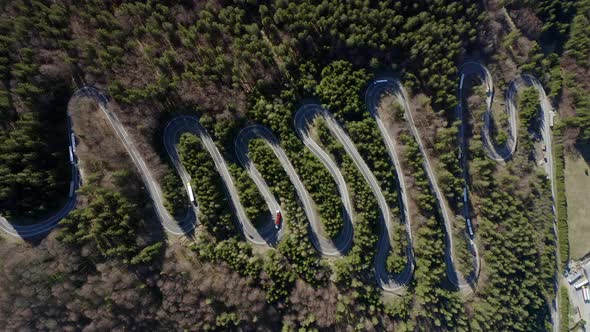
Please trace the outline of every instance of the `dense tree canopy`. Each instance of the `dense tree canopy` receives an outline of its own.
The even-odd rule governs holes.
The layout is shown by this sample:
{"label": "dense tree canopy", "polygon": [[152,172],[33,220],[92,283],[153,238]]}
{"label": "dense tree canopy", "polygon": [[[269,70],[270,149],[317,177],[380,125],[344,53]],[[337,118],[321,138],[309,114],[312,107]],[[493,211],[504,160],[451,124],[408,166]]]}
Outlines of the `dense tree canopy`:
{"label": "dense tree canopy", "polygon": [[196,202],[199,206],[199,221],[205,225],[212,234],[221,239],[236,235],[232,222],[231,209],[229,199],[225,196],[221,177],[215,168],[213,160],[205,149],[203,148],[199,138],[193,134],[185,133],[181,137],[178,147],[178,153],[183,164],[192,179],[191,185],[195,193]]}
{"label": "dense tree canopy", "polygon": [[88,245],[101,256],[106,259],[113,258],[130,258],[139,252],[135,243],[136,233],[140,219],[136,208],[118,192],[98,190],[89,194],[90,205],[86,208],[76,210],[59,223],[63,228],[60,235],[60,240],[65,244],[81,248]]}
{"label": "dense tree canopy", "polygon": [[[59,152],[51,151],[50,142],[57,141],[62,144],[67,137],[65,133],[44,129],[39,115],[35,113],[25,113],[14,123],[14,127],[8,131],[0,131],[0,214],[5,216],[22,217],[33,217],[49,212],[57,207],[59,203],[67,198],[66,186],[64,185],[68,179],[68,169],[66,153],[67,145],[64,144]],[[51,133],[59,135],[65,139],[53,138]]]}
{"label": "dense tree canopy", "polygon": [[589,87],[588,77],[587,73],[590,68],[590,1],[586,0],[582,0],[577,2],[577,13],[571,26],[570,37],[566,44],[566,53],[575,60],[575,64],[571,64],[565,74],[565,83],[566,87],[570,92],[573,98],[573,104],[576,112],[575,116],[567,119],[566,123],[571,126],[579,129],[579,137],[583,140],[590,141],[590,97],[587,91]]}
{"label": "dense tree canopy", "polygon": [[[457,64],[467,58],[501,62],[495,52],[520,40],[519,31],[487,51],[487,30],[494,15],[486,15],[487,4],[465,0],[410,1],[220,0],[192,1],[13,0],[0,2],[0,215],[33,217],[50,212],[67,196],[68,172],[64,106],[71,92],[84,83],[106,89],[118,115],[136,136],[150,143],[160,142],[159,129],[145,123],[167,119],[176,111],[195,110],[227,160],[249,218],[259,221],[268,208],[247,173],[234,163],[233,138],[248,121],[263,124],[274,132],[317,206],[327,235],[334,237],[342,230],[342,206],[336,184],[326,169],[294,134],[293,115],[302,100],[317,99],[339,120],[374,173],[394,214],[398,212],[395,168],[363,100],[364,89],[375,73],[388,72],[399,76],[412,95],[424,93],[434,116],[450,120],[457,101]],[[383,330],[547,330],[548,300],[552,298],[555,238],[550,230],[549,184],[533,167],[530,156],[535,143],[519,136],[519,150],[511,165],[501,169],[484,154],[477,122],[470,143],[469,184],[473,192],[486,274],[486,281],[465,304],[447,285],[442,221],[415,140],[407,134],[399,138],[414,186],[414,204],[421,221],[415,224],[415,276],[405,295],[385,304],[375,283],[373,267],[380,222],[376,198],[352,161],[321,122],[315,125],[320,142],[339,165],[353,196],[354,242],[349,254],[333,263],[322,259],[309,240],[309,225],[292,184],[265,142],[251,141],[251,157],[280,200],[289,232],[273,251],[256,250],[240,239],[220,176],[198,137],[184,134],[178,147],[182,162],[192,178],[202,225],[190,249],[168,248],[141,208],[151,204],[124,193],[125,189],[83,188],[79,208],[62,221],[57,243],[49,237],[39,248],[24,247],[11,258],[13,247],[0,239],[0,250],[7,258],[0,267],[0,285],[9,285],[0,295],[0,323],[9,329],[134,330],[248,330],[252,329]],[[556,102],[565,89],[573,99],[574,113],[565,123],[579,131],[579,138],[590,139],[590,103],[587,92],[589,1],[514,0],[502,2],[514,17],[515,11],[533,23],[523,32],[533,40],[518,63],[519,70],[536,74]],[[461,173],[457,161],[457,125],[450,121],[436,131],[433,147],[440,185],[455,211],[461,208]],[[169,210],[181,214],[187,202],[177,176],[168,174],[160,180]],[[397,225],[386,267],[396,274],[407,264],[404,227]],[[533,118],[534,98],[530,92],[519,105],[526,123]],[[124,180],[130,173],[111,174],[114,179]],[[141,233],[155,230],[152,238]]]}
{"label": "dense tree canopy", "polygon": [[489,281],[480,291],[481,300],[475,306],[475,327],[485,330],[493,329],[522,331],[537,330],[546,330],[549,318],[547,299],[553,297],[554,272],[556,267],[555,237],[553,232],[549,183],[544,175],[535,172],[536,161],[530,158],[533,146],[533,136],[527,130],[533,115],[538,109],[538,95],[536,90],[525,90],[519,104],[523,108],[524,114],[518,138],[518,149],[514,156],[509,172],[499,169],[498,165],[487,157],[481,139],[483,124],[481,115],[485,110],[484,98],[472,99],[468,106],[475,120],[472,125],[473,137],[469,145],[471,189],[475,196],[476,208],[479,212],[478,224],[484,249],[481,254],[489,269]]}

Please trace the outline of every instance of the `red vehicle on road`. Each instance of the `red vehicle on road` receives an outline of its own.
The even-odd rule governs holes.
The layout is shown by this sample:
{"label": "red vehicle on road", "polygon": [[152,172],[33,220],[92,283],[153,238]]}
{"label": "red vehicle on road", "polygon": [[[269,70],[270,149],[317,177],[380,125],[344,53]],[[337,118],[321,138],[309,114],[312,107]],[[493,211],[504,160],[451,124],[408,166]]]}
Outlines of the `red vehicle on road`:
{"label": "red vehicle on road", "polygon": [[278,229],[280,228],[282,216],[280,210],[276,210],[275,224],[275,228]]}

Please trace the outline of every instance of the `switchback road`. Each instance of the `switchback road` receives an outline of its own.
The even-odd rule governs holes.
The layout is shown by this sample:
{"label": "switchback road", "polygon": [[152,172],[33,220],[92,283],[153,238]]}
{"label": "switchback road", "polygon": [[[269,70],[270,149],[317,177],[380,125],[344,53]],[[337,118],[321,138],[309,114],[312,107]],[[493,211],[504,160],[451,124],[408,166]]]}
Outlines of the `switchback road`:
{"label": "switchback road", "polygon": [[[140,174],[147,188],[157,214],[164,229],[171,234],[180,235],[187,234],[193,230],[197,222],[197,209],[190,205],[185,216],[180,220],[174,220],[165,207],[161,188],[155,180],[137,148],[115,113],[110,111],[108,107],[108,98],[98,90],[92,87],[84,87],[73,93],[73,98],[82,97],[89,97],[94,99],[118,138],[119,138]],[[22,238],[32,238],[47,233],[57,225],[61,219],[65,218],[70,211],[75,208],[77,200],[75,191],[79,186],[81,182],[78,169],[77,158],[75,154],[75,136],[71,128],[70,118],[68,114],[68,136],[70,140],[70,161],[72,169],[72,181],[69,198],[65,206],[50,218],[32,225],[22,226],[13,220],[8,221],[0,216],[0,228],[10,235]],[[183,170],[176,157],[171,156],[176,168]],[[183,181],[189,180],[185,172],[180,172]],[[184,182],[186,188],[189,182]]]}
{"label": "switchback road", "polygon": [[237,221],[236,225],[248,241],[258,245],[274,245],[277,241],[277,233],[272,222],[273,218],[273,214],[279,205],[272,199],[267,199],[266,202],[269,209],[268,221],[259,231],[247,216],[244,208],[239,198],[239,195],[225,161],[213,140],[199,122],[198,118],[194,116],[179,116],[168,122],[164,132],[164,144],[167,152],[174,164],[185,185],[190,182],[190,178],[181,163],[176,147],[179,144],[180,138],[184,133],[190,133],[199,137],[202,144],[213,160],[217,171],[220,175],[227,195],[230,199]]}
{"label": "switchback road", "polygon": [[[342,145],[345,151],[351,158],[360,172],[368,183],[377,200],[381,215],[380,226],[380,234],[378,242],[378,249],[374,265],[377,283],[386,291],[393,292],[399,289],[409,282],[411,278],[413,270],[413,257],[408,257],[408,264],[399,276],[393,276],[387,271],[386,264],[387,257],[390,251],[390,239],[392,236],[392,216],[386,200],[381,191],[380,185],[368,166],[363,159],[353,143],[344,130],[332,116],[331,114],[318,104],[306,104],[297,111],[295,118],[295,126],[298,131],[302,132],[303,136],[307,136],[308,128],[309,124],[317,117],[321,117],[326,123],[331,132]],[[318,146],[315,150],[322,150]]]}
{"label": "switchback road", "polygon": [[[542,139],[545,146],[545,157],[547,161],[544,165],[550,181],[553,204],[553,223],[554,232],[557,237],[557,224],[555,203],[556,199],[556,181],[554,172],[553,149],[551,128],[553,109],[541,83],[533,76],[525,74],[519,75],[510,82],[505,95],[506,103],[506,112],[509,117],[509,139],[503,147],[495,147],[490,136],[491,117],[494,92],[494,86],[491,74],[483,64],[473,62],[467,62],[460,69],[460,82],[459,89],[460,103],[457,109],[458,115],[463,119],[464,113],[463,107],[464,101],[464,81],[472,76],[478,77],[486,87],[486,110],[484,114],[483,143],[489,157],[499,162],[506,162],[511,159],[517,147],[518,133],[518,118],[517,101],[518,91],[531,86],[538,92],[541,115],[540,120],[540,127]],[[559,330],[559,323],[558,296],[556,296],[551,307],[554,332]],[[463,120],[461,130],[462,150],[466,152],[466,121]],[[465,152],[462,161],[465,177],[467,179],[467,158]],[[467,203],[464,215],[469,216]],[[558,288],[559,278],[556,278],[556,288]],[[465,181],[465,190],[469,189]]]}
{"label": "switchback road", "polygon": [[[466,280],[457,269],[454,259],[455,255],[452,228],[454,221],[451,217],[447,201],[439,187],[435,171],[431,164],[426,148],[416,127],[412,113],[405,90],[399,81],[390,77],[384,77],[376,80],[370,85],[367,91],[366,98],[372,106],[373,111],[380,127],[383,135],[389,137],[389,149],[393,155],[395,151],[394,137],[386,128],[376,112],[376,108],[383,94],[389,94],[395,96],[404,110],[404,115],[408,125],[409,130],[415,139],[424,158],[423,166],[428,177],[431,188],[439,204],[439,210],[445,226],[445,239],[446,243],[445,252],[445,259],[448,279],[455,287],[466,288],[475,281],[471,279]],[[476,250],[476,254],[474,259],[475,271],[479,270],[479,261]],[[473,279],[477,276],[469,276]],[[475,250],[475,245],[471,243]]]}
{"label": "switchback road", "polygon": [[[309,126],[317,116],[325,121],[332,134],[341,144],[369,185],[378,202],[381,216],[379,242],[374,266],[377,283],[386,291],[394,292],[411,281],[414,265],[412,244],[411,215],[408,210],[408,195],[394,136],[384,124],[377,110],[383,94],[390,94],[396,97],[404,109],[408,127],[424,157],[424,168],[438,203],[445,228],[446,249],[445,256],[449,281],[460,289],[476,284],[479,271],[479,254],[471,237],[466,236],[474,254],[475,273],[464,278],[457,270],[454,261],[454,248],[450,210],[440,188],[426,148],[416,127],[406,92],[399,81],[388,76],[374,81],[369,85],[365,95],[368,110],[376,121],[390,157],[394,164],[398,182],[401,222],[405,226],[409,240],[407,244],[408,264],[400,275],[391,275],[386,268],[392,234],[393,217],[377,180],[344,130],[328,111],[316,104],[305,104],[295,114],[294,127],[301,140],[329,171],[336,183],[343,202],[344,228],[334,240],[322,236],[320,220],[313,201],[278,140],[268,128],[258,125],[251,125],[240,131],[234,142],[237,160],[246,169],[264,198],[269,209],[269,220],[281,206],[262,176],[248,156],[248,142],[257,137],[267,142],[294,186],[310,223],[311,242],[322,255],[338,257],[344,254],[350,249],[353,239],[353,213],[351,197],[344,179],[337,165],[331,158],[309,135]],[[462,153],[460,162],[463,169],[464,187],[467,195],[468,187],[467,140],[463,85],[466,77],[479,76],[487,87],[486,108],[482,138],[489,157],[499,162],[508,162],[516,149],[518,124],[516,102],[517,92],[524,87],[531,86],[538,90],[542,114],[542,136],[547,152],[546,170],[550,177],[553,197],[555,192],[550,121],[551,105],[540,83],[533,76],[521,75],[512,81],[506,94],[507,106],[506,110],[510,119],[510,135],[506,146],[497,148],[493,144],[490,133],[491,113],[494,91],[491,75],[483,65],[470,62],[460,68],[459,103],[456,116],[461,120],[460,141]],[[274,246],[284,234],[284,227],[276,230],[271,221],[257,229],[247,217],[223,156],[195,116],[180,116],[170,121],[166,127],[163,135],[164,145],[188,193],[191,180],[181,163],[176,148],[182,134],[188,132],[198,136],[204,147],[211,156],[224,184],[224,188],[231,201],[237,220],[237,226],[247,240],[257,245]],[[163,227],[169,233],[179,235],[191,233],[197,224],[198,206],[188,203],[187,214],[181,220],[174,220],[164,206],[162,191],[134,143],[115,113],[109,110],[108,98],[92,87],[84,87],[76,92],[73,97],[90,97],[96,100],[101,111],[128,153],[146,185],[156,212]],[[70,139],[72,178],[70,196],[64,207],[53,216],[34,225],[23,226],[0,217],[0,229],[11,235],[23,238],[31,238],[48,232],[76,206],[76,190],[81,183],[75,151],[76,143],[68,116],[68,135]],[[462,212],[465,218],[471,218],[467,201]]]}

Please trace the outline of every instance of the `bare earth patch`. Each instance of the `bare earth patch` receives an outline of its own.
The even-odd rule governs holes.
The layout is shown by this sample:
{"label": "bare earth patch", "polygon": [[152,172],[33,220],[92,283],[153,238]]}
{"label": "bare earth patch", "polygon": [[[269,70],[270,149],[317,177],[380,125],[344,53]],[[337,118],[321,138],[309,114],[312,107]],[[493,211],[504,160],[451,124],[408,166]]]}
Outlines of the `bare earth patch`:
{"label": "bare earth patch", "polygon": [[[76,136],[76,154],[78,158],[80,172],[84,185],[92,181],[100,187],[120,191],[132,201],[137,203],[141,209],[144,222],[147,227],[141,227],[139,236],[159,238],[162,234],[160,226],[154,213],[142,180],[135,166],[132,162],[126,150],[94,100],[90,98],[75,98],[70,102],[69,111],[71,117],[73,130]],[[82,207],[86,202],[80,202]]]}
{"label": "bare earth patch", "polygon": [[98,174],[100,181],[100,186],[113,189],[112,178],[112,173],[121,170],[127,170],[135,174],[135,169],[128,159],[128,155],[96,103],[93,99],[87,98],[72,100],[70,106],[70,112],[72,119],[73,130],[76,136],[76,154],[78,158],[83,179],[84,181],[92,174]]}

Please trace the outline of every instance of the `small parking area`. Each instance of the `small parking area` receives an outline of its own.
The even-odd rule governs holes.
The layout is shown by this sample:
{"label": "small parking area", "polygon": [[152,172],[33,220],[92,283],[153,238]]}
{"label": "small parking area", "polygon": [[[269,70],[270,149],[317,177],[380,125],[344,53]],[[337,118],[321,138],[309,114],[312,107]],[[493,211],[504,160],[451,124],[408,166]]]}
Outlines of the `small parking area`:
{"label": "small parking area", "polygon": [[583,262],[574,265],[566,277],[568,283],[569,295],[574,315],[573,316],[573,324],[575,324],[583,318],[586,322],[590,322],[590,259],[588,259]]}

